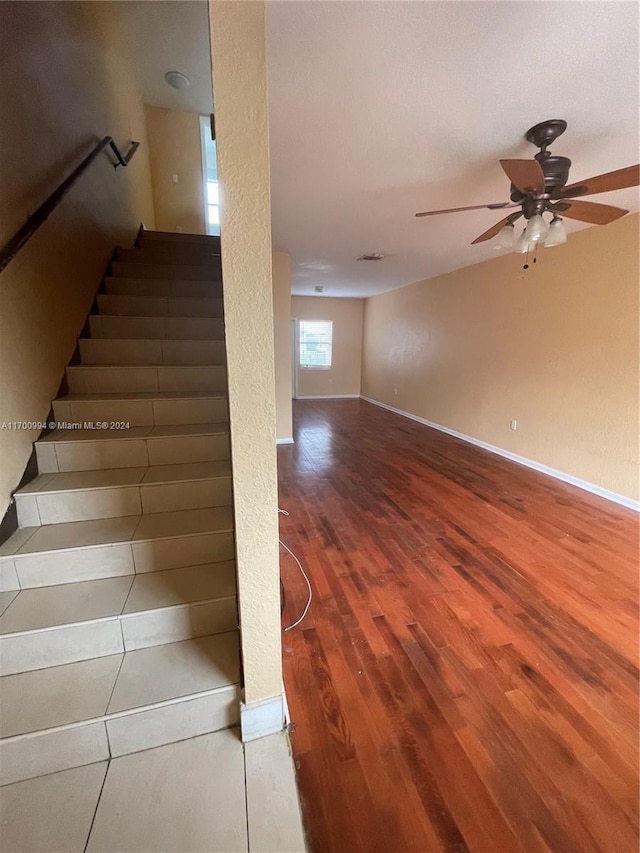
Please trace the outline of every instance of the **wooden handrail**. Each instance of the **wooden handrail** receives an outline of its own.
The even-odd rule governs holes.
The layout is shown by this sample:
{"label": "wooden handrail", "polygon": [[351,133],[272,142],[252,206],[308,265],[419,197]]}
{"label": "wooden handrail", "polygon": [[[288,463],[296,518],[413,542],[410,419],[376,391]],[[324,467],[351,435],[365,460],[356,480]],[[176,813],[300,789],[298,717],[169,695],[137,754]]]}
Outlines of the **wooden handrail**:
{"label": "wooden handrail", "polygon": [[0,250],[0,272],[5,268],[55,209],[81,176],[104,149],[110,147],[116,159],[115,168],[119,166],[127,166],[139,146],[139,142],[132,142],[125,156],[121,153],[112,137],[106,136],[100,141],[68,177],[54,190],[40,207],[28,218],[26,222]]}

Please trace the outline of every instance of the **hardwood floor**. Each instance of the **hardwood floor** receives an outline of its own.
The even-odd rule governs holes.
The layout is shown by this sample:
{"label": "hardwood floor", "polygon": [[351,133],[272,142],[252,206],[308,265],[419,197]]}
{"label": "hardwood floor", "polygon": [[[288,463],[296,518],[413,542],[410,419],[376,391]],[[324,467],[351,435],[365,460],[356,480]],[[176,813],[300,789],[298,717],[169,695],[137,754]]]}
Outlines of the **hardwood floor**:
{"label": "hardwood floor", "polygon": [[[636,853],[638,846],[638,669],[638,516],[632,512],[443,434],[360,401],[296,402],[294,407],[296,445],[279,447],[280,504],[291,516],[281,518],[281,537],[301,558],[313,584],[314,600],[305,622],[283,636],[285,682],[294,728],[292,739],[312,853],[432,851],[583,853]],[[282,551],[282,575],[286,592],[283,625],[297,619],[306,601],[306,586],[293,560]]]}

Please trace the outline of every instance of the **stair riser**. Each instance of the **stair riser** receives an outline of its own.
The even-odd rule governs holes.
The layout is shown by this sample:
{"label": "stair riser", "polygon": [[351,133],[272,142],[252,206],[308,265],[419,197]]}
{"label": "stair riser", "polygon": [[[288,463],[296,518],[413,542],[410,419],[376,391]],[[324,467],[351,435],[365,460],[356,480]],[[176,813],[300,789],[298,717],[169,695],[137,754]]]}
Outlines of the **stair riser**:
{"label": "stair riser", "polygon": [[224,393],[227,387],[225,366],[215,366],[204,367],[196,366],[174,367],[161,366],[157,367],[98,366],[91,367],[74,366],[66,368],[69,391],[73,394],[93,394],[123,392],[182,392],[191,391]]}
{"label": "stair riser", "polygon": [[0,573],[5,590],[33,588],[159,571],[232,560],[235,554],[233,535],[229,530],[218,533],[213,532],[180,536],[160,540],[127,542],[91,547],[83,547],[40,553],[17,555],[10,558],[0,558]]}
{"label": "stair riser", "polygon": [[192,251],[179,246],[166,248],[161,245],[157,247],[142,247],[134,249],[125,249],[119,248],[116,253],[116,261],[133,263],[187,266],[203,266],[210,270],[213,277],[220,275],[220,254],[196,250]]}
{"label": "stair riser", "polygon": [[2,662],[2,675],[15,674],[133,650],[231,631],[237,629],[237,606],[235,596],[224,599],[137,613],[91,622],[0,637],[0,658]]}
{"label": "stair riser", "polygon": [[167,317],[199,318],[204,317],[221,318],[223,314],[223,301],[219,298],[177,298],[138,296],[129,296],[106,294],[98,294],[97,299],[100,314],[112,316]]}
{"label": "stair riser", "polygon": [[216,341],[118,340],[82,339],[78,342],[83,365],[210,365],[224,366],[226,359],[224,342]]}
{"label": "stair riser", "polygon": [[195,341],[197,340],[224,341],[224,324],[222,318],[205,318],[201,317],[183,318],[106,316],[92,315],[89,319],[90,332],[93,338],[112,339],[179,340]]}
{"label": "stair riser", "polygon": [[222,298],[222,283],[203,281],[165,280],[107,277],[105,281],[105,289],[107,294],[159,297],[188,298]]}
{"label": "stair riser", "polygon": [[[210,268],[197,265],[191,266],[164,264],[148,264],[114,261],[111,265],[111,275],[115,277],[164,279],[199,280],[212,280],[212,272]],[[219,277],[213,269],[214,281]]]}
{"label": "stair riser", "polygon": [[215,435],[192,435],[138,439],[117,439],[98,441],[41,442],[35,444],[39,473],[49,473],[139,467],[158,465],[227,460],[231,457],[228,434]]}
{"label": "stair riser", "polygon": [[16,494],[15,499],[19,527],[26,527],[109,518],[147,513],[165,512],[232,505],[231,477],[227,478],[203,479],[181,483],[137,485],[133,486],[61,491],[44,494]]}
{"label": "stair riser", "polygon": [[102,423],[125,422],[132,426],[199,424],[228,422],[228,415],[226,398],[200,398],[177,400],[120,400],[88,401],[78,400],[71,402],[53,401],[54,418],[59,422],[84,423]]}
{"label": "stair riser", "polygon": [[169,244],[170,247],[175,244],[208,252],[216,253],[220,253],[220,236],[176,233],[171,232],[143,231],[136,244],[143,248],[148,247],[152,248],[160,244]]}
{"label": "stair riser", "polygon": [[189,699],[169,706],[131,713],[106,722],[112,757],[128,754],[157,746],[237,725],[239,721],[239,690],[235,685],[206,697]]}
{"label": "stair riser", "polygon": [[55,729],[29,736],[21,736],[0,742],[0,784],[4,785],[124,755],[178,741],[237,725],[239,721],[239,690],[234,684],[203,696],[188,697],[153,707],[137,709],[116,715],[112,714],[97,722],[86,721],[63,729]]}

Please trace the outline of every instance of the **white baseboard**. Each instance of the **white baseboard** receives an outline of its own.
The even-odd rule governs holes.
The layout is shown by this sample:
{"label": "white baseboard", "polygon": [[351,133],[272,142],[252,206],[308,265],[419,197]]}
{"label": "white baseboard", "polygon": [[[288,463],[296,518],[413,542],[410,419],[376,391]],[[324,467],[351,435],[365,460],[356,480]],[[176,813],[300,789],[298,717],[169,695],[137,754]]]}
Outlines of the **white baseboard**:
{"label": "white baseboard", "polygon": [[294,440],[292,436],[287,438],[277,438],[276,440],[276,444],[279,445],[289,445],[294,444]]}
{"label": "white baseboard", "polygon": [[327,395],[305,396],[299,396],[294,399],[301,400],[323,400],[346,399],[360,399],[362,395],[356,394],[350,394],[346,395]]}
{"label": "white baseboard", "polygon": [[285,723],[285,716],[284,693],[268,699],[250,703],[240,702],[240,719],[242,742],[248,742],[283,730]]}
{"label": "white baseboard", "polygon": [[582,489],[586,491],[633,510],[640,512],[640,502],[632,499],[566,473],[469,436],[371,398],[361,395],[361,399],[387,410],[470,443],[522,465]]}

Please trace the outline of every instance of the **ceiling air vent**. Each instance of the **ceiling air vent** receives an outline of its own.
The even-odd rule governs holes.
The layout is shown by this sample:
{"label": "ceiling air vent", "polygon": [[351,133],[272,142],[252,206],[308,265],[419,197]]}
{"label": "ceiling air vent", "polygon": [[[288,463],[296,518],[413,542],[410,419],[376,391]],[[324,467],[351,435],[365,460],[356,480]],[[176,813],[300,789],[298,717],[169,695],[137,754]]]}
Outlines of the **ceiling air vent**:
{"label": "ceiling air vent", "polygon": [[382,253],[374,252],[369,253],[365,253],[360,256],[357,260],[362,261],[378,261],[386,257]]}
{"label": "ceiling air vent", "polygon": [[323,293],[324,291],[324,287],[322,286],[316,286],[315,285],[314,290],[316,293]]}

